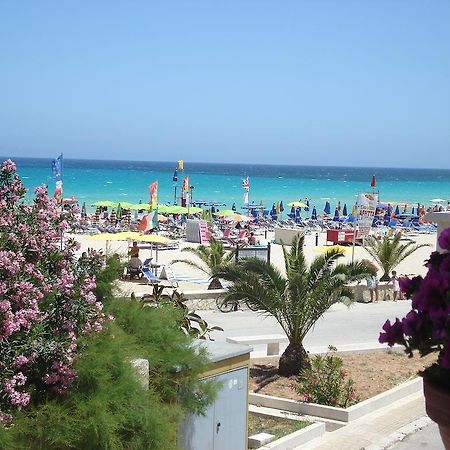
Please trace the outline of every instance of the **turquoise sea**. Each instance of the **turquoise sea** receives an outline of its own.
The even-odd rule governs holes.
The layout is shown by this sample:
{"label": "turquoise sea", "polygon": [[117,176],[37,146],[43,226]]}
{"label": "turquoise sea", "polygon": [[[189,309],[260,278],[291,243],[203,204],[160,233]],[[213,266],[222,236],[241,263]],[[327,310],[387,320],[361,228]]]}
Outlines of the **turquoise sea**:
{"label": "turquoise sea", "polygon": [[[333,209],[339,200],[350,205],[354,203],[357,194],[361,192],[371,192],[370,184],[372,175],[376,176],[377,184],[376,189],[380,194],[380,201],[431,204],[432,199],[440,198],[446,201],[441,203],[446,205],[450,195],[450,169],[413,169],[307,166],[192,163],[184,161],[184,175],[189,175],[189,182],[193,187],[193,200],[203,200],[223,202],[229,207],[235,202],[239,209],[242,205],[243,191],[241,184],[244,177],[248,176],[250,181],[250,200],[259,204],[261,200],[269,209],[274,202],[283,200],[284,204],[296,200],[308,198],[319,210],[323,209],[326,199],[330,201]],[[174,185],[172,178],[177,162],[152,162],[82,160],[64,159],[64,197],[74,196],[87,205],[98,200],[125,201],[136,203],[140,200],[148,202],[148,185],[154,181],[159,181],[159,203],[174,202]],[[52,193],[54,185],[51,169],[51,159],[23,158],[9,157],[16,162],[19,174],[28,188],[47,183]]]}

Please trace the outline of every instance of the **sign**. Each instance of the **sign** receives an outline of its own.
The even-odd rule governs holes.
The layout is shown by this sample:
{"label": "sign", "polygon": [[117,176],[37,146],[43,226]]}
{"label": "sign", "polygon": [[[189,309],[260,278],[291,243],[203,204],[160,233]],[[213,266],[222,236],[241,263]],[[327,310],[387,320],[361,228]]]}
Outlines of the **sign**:
{"label": "sign", "polygon": [[201,221],[199,222],[200,234],[200,242],[201,244],[205,244],[208,243],[208,229],[207,222],[205,221]]}
{"label": "sign", "polygon": [[356,239],[361,239],[368,235],[370,231],[375,213],[378,200],[378,194],[374,193],[363,193],[358,195],[356,206],[356,216],[354,224],[355,228],[357,231]]}

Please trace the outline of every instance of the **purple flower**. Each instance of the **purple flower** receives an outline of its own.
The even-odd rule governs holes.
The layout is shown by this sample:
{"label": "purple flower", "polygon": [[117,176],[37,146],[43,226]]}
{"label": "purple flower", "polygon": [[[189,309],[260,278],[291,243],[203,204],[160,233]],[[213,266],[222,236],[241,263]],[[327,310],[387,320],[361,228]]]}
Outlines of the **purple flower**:
{"label": "purple flower", "polygon": [[442,249],[450,251],[450,228],[446,228],[446,229],[442,231],[438,239],[438,243],[439,245]]}
{"label": "purple flower", "polygon": [[441,356],[442,356],[440,360],[440,366],[445,369],[450,369],[450,340],[445,343],[443,351]]}
{"label": "purple flower", "polygon": [[403,277],[399,278],[399,285],[401,290],[405,295],[407,298],[411,298],[414,294],[419,288],[422,281],[422,276],[418,276],[411,279],[407,277]]}
{"label": "purple flower", "polygon": [[404,343],[404,335],[402,322],[396,317],[396,321],[391,326],[390,320],[386,321],[382,328],[385,332],[381,332],[379,338],[379,343],[386,343],[391,347],[396,343],[400,344]]}
{"label": "purple flower", "polygon": [[405,335],[410,336],[420,336],[422,329],[424,321],[422,317],[419,313],[412,309],[402,320],[403,331]]}

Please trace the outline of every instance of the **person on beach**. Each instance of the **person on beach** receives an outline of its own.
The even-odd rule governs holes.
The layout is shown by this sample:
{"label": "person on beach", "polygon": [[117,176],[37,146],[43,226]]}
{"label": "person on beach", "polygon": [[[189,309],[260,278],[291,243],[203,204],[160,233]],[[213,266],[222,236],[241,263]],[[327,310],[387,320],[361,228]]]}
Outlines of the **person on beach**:
{"label": "person on beach", "polygon": [[248,244],[251,245],[258,245],[259,243],[256,238],[253,232],[250,232],[250,234],[248,238]]}
{"label": "person on beach", "polygon": [[136,257],[138,258],[139,256],[139,250],[140,250],[137,244],[137,242],[133,242],[133,244],[129,252],[129,254],[131,258]]}
{"label": "person on beach", "polygon": [[370,276],[366,278],[367,286],[369,288],[370,296],[370,302],[378,302],[378,297],[379,299],[378,292],[378,280],[376,275],[370,275]]}
{"label": "person on beach", "polygon": [[391,279],[393,286],[393,300],[396,301],[398,297],[400,300],[400,290],[399,281],[396,270],[392,271],[392,275]]}

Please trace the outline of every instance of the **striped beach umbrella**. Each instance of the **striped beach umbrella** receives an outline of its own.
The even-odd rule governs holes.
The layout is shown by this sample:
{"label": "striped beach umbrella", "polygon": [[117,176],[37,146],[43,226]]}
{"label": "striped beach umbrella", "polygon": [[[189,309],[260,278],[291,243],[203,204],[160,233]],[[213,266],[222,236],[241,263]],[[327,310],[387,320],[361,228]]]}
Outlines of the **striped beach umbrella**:
{"label": "striped beach umbrella", "polygon": [[100,207],[97,207],[95,212],[94,215],[93,220],[93,224],[97,224],[99,223],[100,215]]}
{"label": "striped beach umbrella", "polygon": [[116,220],[116,211],[117,210],[113,209],[112,210],[109,217],[109,221],[111,224],[115,224]]}
{"label": "striped beach umbrella", "polygon": [[131,211],[129,210],[126,211],[125,222],[125,226],[128,228],[130,228],[131,224]]}

